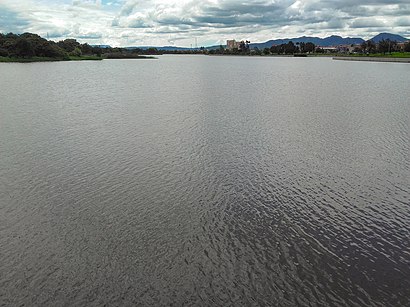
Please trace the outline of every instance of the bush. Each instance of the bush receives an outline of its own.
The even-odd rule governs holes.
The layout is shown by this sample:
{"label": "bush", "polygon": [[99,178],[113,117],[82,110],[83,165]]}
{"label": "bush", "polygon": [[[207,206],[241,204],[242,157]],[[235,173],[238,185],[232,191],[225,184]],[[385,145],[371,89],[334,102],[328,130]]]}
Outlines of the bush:
{"label": "bush", "polygon": [[71,56],[75,56],[80,57],[82,55],[82,51],[81,50],[79,47],[75,47],[75,49],[68,54]]}
{"label": "bush", "polygon": [[8,57],[9,55],[9,53],[7,49],[1,48],[0,49],[0,57]]}
{"label": "bush", "polygon": [[27,39],[23,37],[19,37],[16,41],[15,46],[14,55],[18,57],[33,57],[35,54],[33,47],[30,41]]}

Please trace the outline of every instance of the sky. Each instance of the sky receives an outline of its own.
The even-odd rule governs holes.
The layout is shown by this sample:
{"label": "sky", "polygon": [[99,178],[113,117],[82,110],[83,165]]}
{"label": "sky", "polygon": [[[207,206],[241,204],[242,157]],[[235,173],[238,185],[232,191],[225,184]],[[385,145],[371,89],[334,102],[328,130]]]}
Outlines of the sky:
{"label": "sky", "polygon": [[326,37],[331,35],[370,38],[382,31],[402,35],[410,39],[410,0],[223,0],[53,0],[0,0],[0,32],[5,33],[12,32],[17,33],[32,32],[56,41],[68,38],[74,38],[81,42],[87,42],[91,44],[105,44],[113,46],[181,46],[186,47],[225,44],[227,39],[246,40],[253,42],[263,42],[271,39],[310,36]]}

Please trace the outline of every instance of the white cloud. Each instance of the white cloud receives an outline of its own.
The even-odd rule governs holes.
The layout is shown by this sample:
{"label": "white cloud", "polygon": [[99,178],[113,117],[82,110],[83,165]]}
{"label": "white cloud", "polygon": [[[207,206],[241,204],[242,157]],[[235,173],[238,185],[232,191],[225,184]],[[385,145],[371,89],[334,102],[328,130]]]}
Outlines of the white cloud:
{"label": "white cloud", "polygon": [[254,42],[277,38],[305,35],[324,36],[334,34],[349,36],[359,35],[368,38],[381,29],[400,34],[408,34],[410,7],[408,0],[303,0],[250,0],[246,1],[228,0],[115,0],[108,1],[94,0],[62,0],[58,1],[46,0],[1,0],[0,15],[8,18],[0,18],[0,31],[31,32],[59,39],[71,37],[94,44],[108,44],[117,46],[134,44],[151,45],[163,45],[174,43],[187,47],[197,38],[199,43],[216,44],[230,38],[242,39],[247,38]]}

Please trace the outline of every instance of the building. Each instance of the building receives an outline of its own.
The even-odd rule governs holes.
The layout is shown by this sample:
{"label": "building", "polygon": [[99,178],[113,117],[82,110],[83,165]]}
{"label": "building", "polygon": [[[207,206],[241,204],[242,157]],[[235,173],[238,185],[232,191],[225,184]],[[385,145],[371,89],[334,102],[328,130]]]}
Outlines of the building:
{"label": "building", "polygon": [[233,40],[227,40],[227,49],[230,50],[236,49],[244,51],[247,50],[249,50],[249,47],[250,41],[247,40],[238,42],[239,41]]}
{"label": "building", "polygon": [[397,51],[403,52],[405,49],[406,42],[401,42],[397,43]]}
{"label": "building", "polygon": [[239,42],[236,42],[236,40],[227,40],[227,49],[229,50],[238,49],[239,45]]}
{"label": "building", "polygon": [[336,53],[338,51],[338,47],[329,46],[325,46],[321,47],[322,46],[317,46],[317,48],[321,49],[326,53]]}

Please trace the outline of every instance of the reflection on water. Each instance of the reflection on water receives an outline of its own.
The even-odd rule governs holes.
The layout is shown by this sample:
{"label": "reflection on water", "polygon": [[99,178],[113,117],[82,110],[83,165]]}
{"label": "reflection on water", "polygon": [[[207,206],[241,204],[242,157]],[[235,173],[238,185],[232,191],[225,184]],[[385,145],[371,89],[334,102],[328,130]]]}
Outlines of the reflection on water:
{"label": "reflection on water", "polygon": [[250,305],[397,306],[410,304],[410,157],[410,107],[409,100],[410,66],[401,64],[336,62],[329,59],[165,56],[156,61],[108,60],[98,62],[15,64],[0,64],[0,302],[5,305],[160,305]]}

